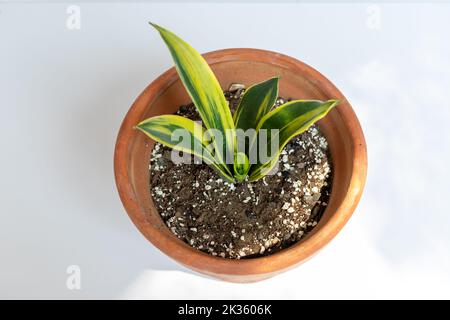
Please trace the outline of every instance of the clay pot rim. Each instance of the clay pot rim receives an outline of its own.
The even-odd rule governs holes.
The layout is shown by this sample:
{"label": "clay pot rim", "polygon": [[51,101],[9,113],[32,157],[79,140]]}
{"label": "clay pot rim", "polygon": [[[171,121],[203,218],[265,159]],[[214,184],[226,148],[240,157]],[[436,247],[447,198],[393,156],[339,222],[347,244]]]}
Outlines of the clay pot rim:
{"label": "clay pot rim", "polygon": [[[266,256],[238,260],[216,257],[195,249],[174,236],[169,236],[154,226],[149,226],[139,205],[132,197],[133,189],[128,175],[129,161],[127,154],[130,145],[135,123],[131,123],[130,118],[143,110],[138,110],[138,102],[144,97],[153,96],[152,100],[161,95],[173,82],[178,80],[178,76],[174,67],[172,67],[147,86],[132,105],[125,117],[119,131],[115,148],[114,161],[114,167],[116,183],[121,200],[130,218],[145,237],[164,253],[176,260],[194,269],[213,274],[242,275],[248,275],[278,273],[310,257],[332,240],[350,218],[362,194],[365,182],[367,170],[367,156],[365,139],[357,117],[349,104],[343,104],[335,109],[348,127],[354,148],[352,156],[353,160],[353,166],[350,183],[344,199],[336,212],[319,230],[317,225],[304,239],[288,248]],[[315,69],[300,61],[288,56],[275,52],[260,49],[242,48],[231,48],[209,52],[203,55],[210,65],[237,60],[241,61],[248,59],[248,61],[274,64],[286,69],[306,70],[311,79],[320,84],[321,90],[330,96],[340,99],[345,99],[341,92],[327,79]]]}

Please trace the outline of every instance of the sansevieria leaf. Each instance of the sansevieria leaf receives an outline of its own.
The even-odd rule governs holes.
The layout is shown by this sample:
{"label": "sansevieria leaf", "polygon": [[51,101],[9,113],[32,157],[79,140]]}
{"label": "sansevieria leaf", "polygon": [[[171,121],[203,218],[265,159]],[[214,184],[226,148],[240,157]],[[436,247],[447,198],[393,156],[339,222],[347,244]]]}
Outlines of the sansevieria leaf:
{"label": "sansevieria leaf", "polygon": [[242,152],[237,152],[235,156],[234,163],[234,175],[238,181],[239,182],[243,181],[247,176],[248,171],[250,167],[250,163],[248,158],[246,154]]}
{"label": "sansevieria leaf", "polygon": [[245,92],[234,114],[235,128],[245,130],[252,128],[255,129],[262,118],[265,115],[271,110],[275,103],[278,96],[278,86],[279,78],[275,77],[263,82],[250,86]]}
{"label": "sansevieria leaf", "polygon": [[[231,182],[234,180],[223,165],[216,163],[214,158],[206,147],[208,142],[205,139],[205,130],[199,123],[184,117],[176,115],[162,115],[146,119],[137,125],[138,129],[154,140],[163,144],[173,149],[189,153],[194,155],[204,160],[209,165],[219,173],[222,177]],[[173,141],[176,136],[179,137],[178,141]]]}
{"label": "sansevieria leaf", "polygon": [[[265,175],[274,167],[277,162],[279,155],[286,144],[295,136],[300,134],[308,129],[313,123],[322,118],[334,107],[340,102],[336,100],[330,100],[325,102],[313,100],[295,100],[287,103],[271,111],[263,117],[257,127],[257,131],[263,130],[267,130],[267,141],[257,141],[260,143],[266,143],[270,147],[272,139],[278,139],[279,150],[271,151],[269,161],[252,165],[250,169],[250,181],[255,181]],[[277,134],[271,135],[271,129],[278,129]]]}
{"label": "sansevieria leaf", "polygon": [[179,75],[188,93],[196,107],[207,129],[215,129],[222,134],[221,145],[215,145],[216,155],[219,162],[225,163],[225,156],[227,152],[233,153],[234,137],[234,125],[231,113],[221,87],[219,83],[208,64],[200,54],[192,47],[172,32],[152,23],[149,23],[158,30],[162,38],[168,47],[173,59]]}

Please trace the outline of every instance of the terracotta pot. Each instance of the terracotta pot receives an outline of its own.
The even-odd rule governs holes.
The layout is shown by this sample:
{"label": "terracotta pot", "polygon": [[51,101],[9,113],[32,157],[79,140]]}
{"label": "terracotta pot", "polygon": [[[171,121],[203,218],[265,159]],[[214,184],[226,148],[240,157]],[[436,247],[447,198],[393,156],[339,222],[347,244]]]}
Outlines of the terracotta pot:
{"label": "terracotta pot", "polygon": [[332,191],[328,205],[320,222],[302,241],[288,248],[267,256],[257,258],[236,260],[215,257],[194,249],[173,235],[163,222],[151,198],[149,187],[150,176],[148,170],[151,152],[154,142],[132,127],[147,117],[176,112],[179,106],[191,102],[174,68],[167,71],[148,86],[136,100],[124,119],[118,135],[115,151],[115,176],[118,189],[123,204],[131,219],[143,235],[164,253],[185,266],[201,273],[229,281],[240,282],[251,282],[268,278],[297,265],[309,258],[327,244],[341,229],[351,216],[361,196],[365,182],[367,167],[366,147],[363,133],[357,118],[349,103],[334,85],[316,70],[293,58],[273,52],[253,49],[227,49],[208,53],[204,55],[224,89],[228,88],[231,83],[236,82],[248,85],[265,80],[273,76],[280,76],[280,96],[298,99],[341,99],[342,103],[317,124],[328,140],[334,169]]}

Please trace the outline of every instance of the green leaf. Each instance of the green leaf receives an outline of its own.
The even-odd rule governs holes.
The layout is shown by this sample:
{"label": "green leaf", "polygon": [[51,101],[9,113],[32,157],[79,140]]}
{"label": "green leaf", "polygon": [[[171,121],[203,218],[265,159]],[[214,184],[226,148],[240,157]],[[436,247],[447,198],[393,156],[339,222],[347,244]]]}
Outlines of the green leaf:
{"label": "green leaf", "polygon": [[250,163],[248,158],[246,154],[241,152],[237,152],[235,156],[234,165],[234,175],[238,181],[239,182],[243,181],[247,175],[248,172],[250,167]]}
{"label": "green leaf", "polygon": [[271,110],[275,103],[278,96],[278,86],[279,78],[275,77],[263,82],[250,86],[245,92],[234,114],[234,121],[236,129],[243,129],[244,131],[250,128],[256,129],[257,125],[264,115],[265,115]]}
{"label": "green leaf", "polygon": [[[202,159],[215,170],[224,178],[230,182],[233,182],[234,180],[227,171],[229,169],[224,167],[220,164],[216,163],[214,157],[206,147],[208,142],[205,139],[205,130],[200,124],[184,117],[176,115],[162,115],[146,119],[137,125],[137,129],[138,129],[154,140],[163,144],[173,149],[189,153],[194,155]],[[178,141],[173,140],[176,136],[180,137]]]}
{"label": "green leaf", "polygon": [[[234,114],[234,120],[236,129],[240,129],[244,132],[248,132],[247,130],[251,129],[255,130],[262,117],[270,111],[274,105],[278,96],[278,89],[279,77],[274,77],[270,79],[250,86],[245,92]],[[245,141],[241,148],[245,148],[245,152],[248,153],[250,148],[249,145],[253,145],[255,136],[254,134],[253,138],[250,138],[250,142]],[[235,162],[235,175],[238,180],[242,178],[242,174],[237,173],[236,168],[237,166]],[[249,165],[246,169],[245,175],[247,175],[249,169]],[[238,133],[236,138],[242,138]],[[235,152],[239,152],[240,149],[235,150]],[[239,159],[236,156],[235,159]],[[246,158],[248,160],[247,155]]]}
{"label": "green leaf", "polygon": [[234,139],[234,124],[230,109],[223,93],[221,86],[207,63],[199,53],[187,43],[170,31],[163,28],[155,24],[150,23],[158,31],[168,47],[173,59],[178,73],[188,93],[200,114],[204,124],[207,129],[217,129],[222,135],[221,144],[217,143],[215,146],[216,153],[221,163],[225,163],[224,159],[227,152],[233,153]]}
{"label": "green leaf", "polygon": [[[268,131],[267,140],[262,142],[270,146],[273,139],[279,139],[279,150],[272,152],[269,161],[252,165],[250,169],[250,181],[254,181],[259,179],[268,173],[274,167],[277,162],[279,155],[286,144],[294,137],[307,130],[313,123],[322,118],[334,107],[340,103],[336,100],[329,100],[325,102],[314,100],[295,100],[287,103],[271,111],[263,117],[257,127],[258,133],[262,128]],[[270,135],[270,129],[278,129],[278,133],[274,135]]]}

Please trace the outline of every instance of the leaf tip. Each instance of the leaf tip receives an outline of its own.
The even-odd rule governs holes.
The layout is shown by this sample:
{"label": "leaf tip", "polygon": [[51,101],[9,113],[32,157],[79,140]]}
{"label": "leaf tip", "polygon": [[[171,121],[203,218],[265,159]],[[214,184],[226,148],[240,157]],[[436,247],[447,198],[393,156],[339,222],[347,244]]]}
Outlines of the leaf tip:
{"label": "leaf tip", "polygon": [[341,103],[341,100],[337,99],[333,99],[328,101],[331,103],[331,108],[333,108],[337,106]]}
{"label": "leaf tip", "polygon": [[[326,106],[327,109],[330,110],[337,106],[341,103],[341,101],[337,99],[328,99],[330,100],[322,101],[322,105]],[[319,103],[320,101],[318,99]]]}
{"label": "leaf tip", "polygon": [[160,26],[153,22],[149,21],[148,20],[148,24],[157,29],[161,27]]}
{"label": "leaf tip", "polygon": [[144,132],[145,132],[144,127],[144,123],[149,119],[142,121],[136,125],[134,126],[133,127],[134,130],[138,130]]}
{"label": "leaf tip", "polygon": [[148,21],[149,25],[156,29],[157,31],[161,33],[161,32],[165,31],[165,29],[159,25],[153,22],[149,21],[149,23]]}
{"label": "leaf tip", "polygon": [[274,82],[278,84],[280,79],[280,76],[278,75],[276,76],[271,77],[268,81]]}

